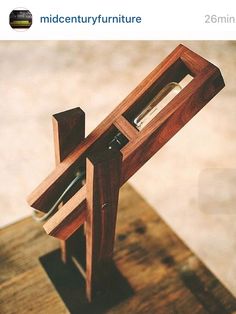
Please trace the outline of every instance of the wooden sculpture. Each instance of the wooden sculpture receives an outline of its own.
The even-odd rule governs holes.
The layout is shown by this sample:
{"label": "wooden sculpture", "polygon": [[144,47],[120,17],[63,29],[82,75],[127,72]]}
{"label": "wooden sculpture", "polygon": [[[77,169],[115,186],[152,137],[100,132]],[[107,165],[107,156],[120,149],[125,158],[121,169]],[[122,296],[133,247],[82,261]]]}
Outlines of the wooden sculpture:
{"label": "wooden sculpture", "polygon": [[[86,289],[87,297],[91,301],[100,287],[106,285],[109,274],[109,265],[112,259],[114,243],[118,198],[120,187],[140,168],[200,110],[224,87],[224,81],[218,68],[203,58],[180,44],[169,56],[146,77],[108,116],[85,139],[85,115],[81,109],[77,108],[54,115],[53,120],[56,163],[56,168],[31,194],[28,199],[30,206],[42,212],[47,212],[61,195],[70,182],[74,180],[79,168],[84,174],[84,183],[75,184],[63,199],[63,203],[44,225],[44,229],[48,234],[61,240],[62,257],[65,262],[71,259],[76,263],[86,279]],[[161,99],[173,88],[172,84],[177,84],[188,75],[193,79],[159,112],[141,129],[136,119],[141,117],[147,105],[153,103],[157,96]],[[83,266],[79,260],[84,257],[86,261]]]}

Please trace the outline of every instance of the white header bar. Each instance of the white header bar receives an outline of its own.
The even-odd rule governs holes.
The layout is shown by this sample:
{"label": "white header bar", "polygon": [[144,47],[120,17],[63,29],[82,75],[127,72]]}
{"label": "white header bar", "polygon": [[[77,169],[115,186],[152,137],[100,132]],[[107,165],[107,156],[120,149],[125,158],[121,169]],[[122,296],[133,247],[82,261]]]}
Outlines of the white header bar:
{"label": "white header bar", "polygon": [[[1,4],[0,17],[0,39],[9,40],[86,40],[164,40],[179,40],[198,39],[205,40],[209,39],[216,40],[227,39],[232,40],[236,39],[236,0],[215,1],[210,0],[194,2],[190,0],[166,1],[151,0],[145,1],[129,1],[125,0],[113,1],[103,0],[97,1],[93,0],[79,1],[59,1],[53,0],[49,1],[15,0],[6,2]],[[24,23],[24,20],[14,22],[18,28],[12,28],[9,23],[9,16],[12,10],[19,9],[29,10],[32,14],[32,26],[27,29],[23,29],[19,28],[20,23]]]}

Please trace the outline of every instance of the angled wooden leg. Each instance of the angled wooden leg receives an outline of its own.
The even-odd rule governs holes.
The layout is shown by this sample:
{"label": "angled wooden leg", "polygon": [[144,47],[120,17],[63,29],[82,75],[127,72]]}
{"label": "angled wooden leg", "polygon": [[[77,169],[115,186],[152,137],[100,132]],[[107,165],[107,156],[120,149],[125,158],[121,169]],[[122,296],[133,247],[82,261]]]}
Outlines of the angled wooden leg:
{"label": "angled wooden leg", "polygon": [[116,222],[118,199],[120,184],[120,180],[122,157],[120,151],[107,150],[100,154],[87,160],[86,167],[87,206],[86,235],[86,292],[88,300],[92,301],[97,291],[101,289],[105,288],[109,274],[109,265],[112,259],[114,243]]}
{"label": "angled wooden leg", "polygon": [[[85,113],[79,108],[76,108],[69,110],[53,115],[53,125],[54,141],[55,159],[57,165],[66,158],[85,137]],[[83,225],[72,237],[65,241],[61,240],[61,253],[62,259],[65,263],[68,261],[68,257],[78,251],[80,246],[82,250],[84,239]]]}

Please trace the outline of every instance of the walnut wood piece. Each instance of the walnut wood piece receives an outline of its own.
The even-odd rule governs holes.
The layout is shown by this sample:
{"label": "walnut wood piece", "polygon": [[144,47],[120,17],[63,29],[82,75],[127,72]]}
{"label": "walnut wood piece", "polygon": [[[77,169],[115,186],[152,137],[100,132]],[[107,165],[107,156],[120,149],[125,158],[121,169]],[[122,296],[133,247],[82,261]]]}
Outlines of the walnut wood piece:
{"label": "walnut wood piece", "polygon": [[80,108],[78,107],[73,109],[67,110],[53,115],[52,121],[53,125],[54,143],[54,147],[56,164],[60,164],[85,138],[85,112]]}
{"label": "walnut wood piece", "polygon": [[[158,67],[154,69],[122,103],[66,158],[58,166],[35,190],[28,199],[30,205],[40,210],[46,211],[74,176],[79,164],[84,163],[87,155],[94,154],[103,148],[104,142],[112,127],[116,126],[120,131],[129,136],[130,140],[121,150],[123,155],[121,181],[121,185],[124,183],[168,141],[200,110],[224,87],[224,81],[218,68],[206,60],[182,45],[179,45]],[[85,188],[78,191],[44,226],[47,233],[61,239],[66,239],[84,222],[86,215]],[[180,82],[188,73],[195,77],[185,88],[138,133],[132,131],[132,125],[129,129],[127,126],[131,122],[133,117],[167,84],[172,81]],[[76,221],[71,217],[76,217]],[[127,121],[122,123],[125,118]]]}
{"label": "walnut wood piece", "polygon": [[135,127],[131,124],[122,116],[118,117],[114,123],[114,124],[130,141],[134,139],[138,136],[139,132]]}
{"label": "walnut wood piece", "polygon": [[[132,314],[169,314],[174,313],[191,314],[233,314],[236,309],[236,300],[207,268],[203,264],[183,243],[143,199],[129,185],[125,185],[120,192],[119,210],[118,211],[114,259],[118,268],[134,290],[134,294],[129,298],[103,312],[109,314],[127,313]],[[43,314],[47,313],[54,314],[69,313],[38,261],[39,256],[45,255],[58,247],[58,241],[46,235],[39,224],[35,223],[30,217],[0,230],[0,312],[8,314],[27,313]],[[74,301],[78,306],[77,314],[91,313],[89,305],[84,295],[80,296],[75,295]],[[88,304],[87,311],[80,310],[80,303]],[[67,291],[72,303],[73,293]]]}
{"label": "walnut wood piece", "polygon": [[109,277],[109,266],[112,259],[115,235],[115,234],[118,200],[120,185],[121,165],[122,161],[122,155],[119,151],[107,150],[96,156],[87,160],[86,170],[87,182],[86,180],[87,196],[87,207],[86,230],[86,291],[88,300],[92,301],[98,289],[106,288]]}
{"label": "walnut wood piece", "polygon": [[[52,120],[53,127],[54,141],[55,161],[57,165],[65,159],[82,141],[85,137],[85,113],[81,108],[77,107],[77,108],[72,109],[62,112],[53,115]],[[61,248],[61,256],[64,263],[69,262],[71,255],[76,255],[78,248],[83,249],[84,229],[82,225],[75,233],[74,235],[66,240],[60,240]]]}

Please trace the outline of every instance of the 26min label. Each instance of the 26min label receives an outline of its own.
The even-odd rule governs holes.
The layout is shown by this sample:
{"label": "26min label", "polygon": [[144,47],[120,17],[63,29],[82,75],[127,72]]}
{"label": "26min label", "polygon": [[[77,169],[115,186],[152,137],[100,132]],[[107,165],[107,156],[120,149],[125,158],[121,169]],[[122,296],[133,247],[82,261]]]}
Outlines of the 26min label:
{"label": "26min label", "polygon": [[222,16],[215,15],[213,14],[214,15],[207,14],[209,15],[205,15],[205,23],[210,24],[208,23],[215,24],[231,24],[236,23],[236,19],[235,16],[229,15],[229,14]]}

